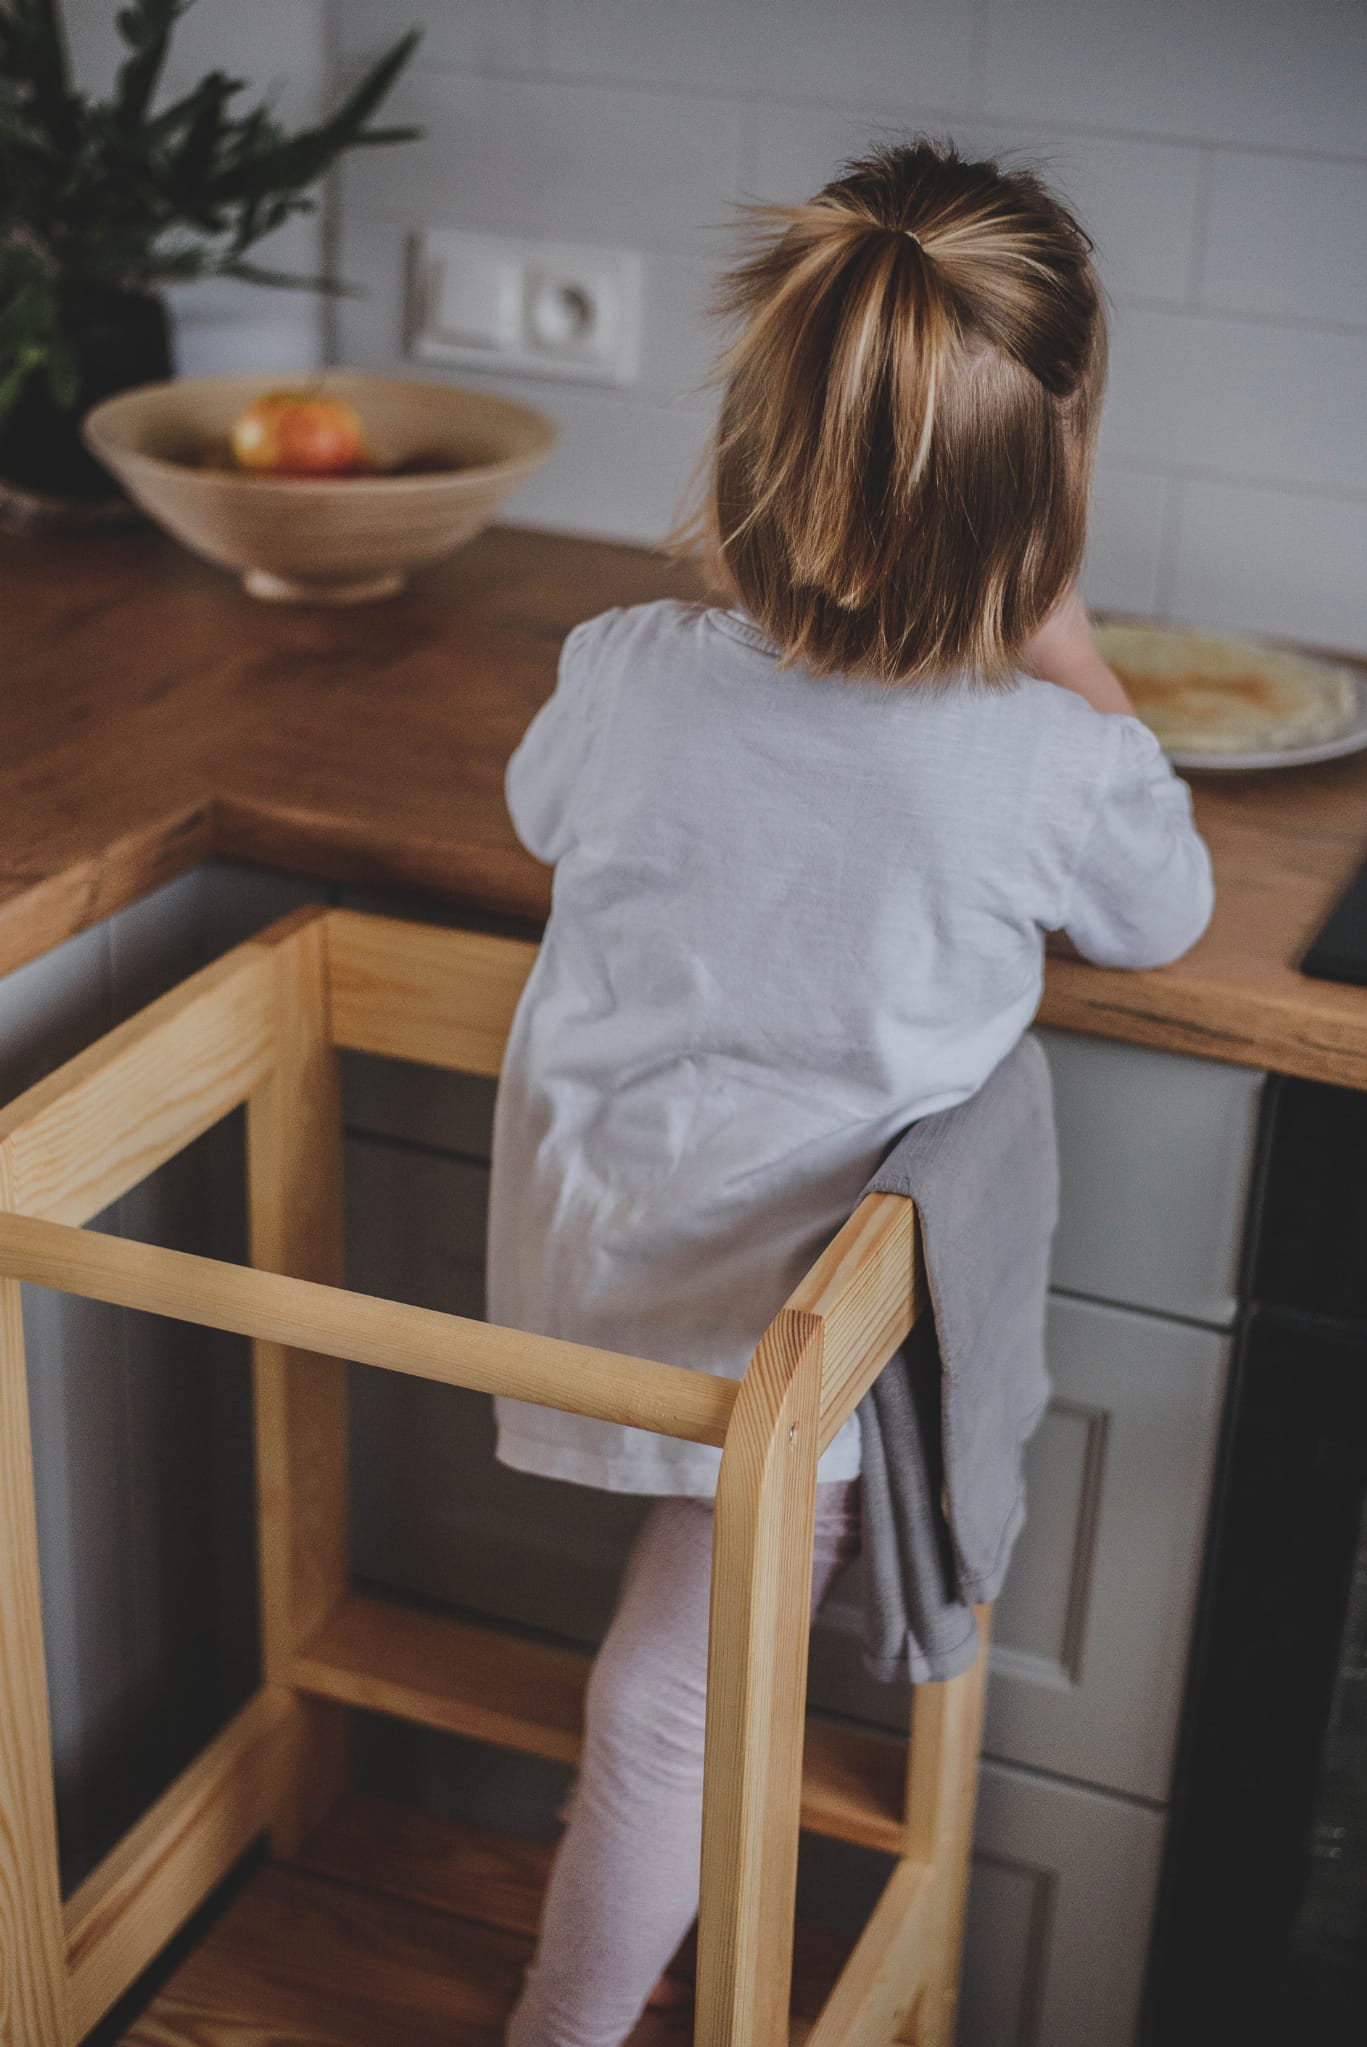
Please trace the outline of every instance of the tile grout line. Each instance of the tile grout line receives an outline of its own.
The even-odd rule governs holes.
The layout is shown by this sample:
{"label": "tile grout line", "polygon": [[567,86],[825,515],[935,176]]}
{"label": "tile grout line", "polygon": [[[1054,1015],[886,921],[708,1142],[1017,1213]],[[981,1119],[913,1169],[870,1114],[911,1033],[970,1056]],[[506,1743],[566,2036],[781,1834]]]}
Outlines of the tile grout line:
{"label": "tile grout line", "polygon": [[425,75],[432,78],[464,78],[474,82],[566,87],[614,93],[706,101],[719,106],[745,103],[802,113],[827,112],[890,122],[908,129],[933,120],[987,125],[1073,140],[1119,141],[1139,145],[1367,167],[1367,153],[1270,143],[1176,130],[1148,130],[1027,115],[1016,116],[955,101],[907,107],[885,102],[766,92],[762,88],[730,91],[710,85],[665,78],[570,72],[549,67],[529,69],[509,65],[450,62],[428,64]]}
{"label": "tile grout line", "polygon": [[1205,311],[1201,298],[1208,249],[1211,196],[1214,174],[1213,158],[1209,150],[1203,149],[1198,154],[1191,235],[1184,304],[1187,311]]}

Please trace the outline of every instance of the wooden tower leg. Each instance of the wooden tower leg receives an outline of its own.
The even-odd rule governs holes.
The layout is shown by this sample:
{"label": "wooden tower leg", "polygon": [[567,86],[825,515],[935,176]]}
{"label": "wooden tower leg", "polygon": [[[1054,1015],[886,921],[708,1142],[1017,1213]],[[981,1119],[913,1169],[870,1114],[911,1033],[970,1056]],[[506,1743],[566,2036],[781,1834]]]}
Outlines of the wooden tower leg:
{"label": "wooden tower leg", "polygon": [[[19,1281],[0,1280],[0,2047],[68,2047],[70,2036],[49,1712],[40,1594],[30,1423]],[[9,1161],[0,1151],[0,1206],[10,1206]]]}
{"label": "wooden tower leg", "polygon": [[815,1316],[783,1309],[766,1333],[743,1380],[726,1438],[716,1500],[711,1595],[696,2030],[696,2047],[785,2047],[788,2040],[814,1524],[814,1495],[822,1353],[822,1324]]}
{"label": "wooden tower leg", "polygon": [[[272,938],[277,977],[278,1054],[272,1075],[248,1102],[248,1187],[251,1260],[259,1268],[339,1286],[344,1265],[340,1094],[337,1055],[330,1041],[325,921],[321,912],[307,912]],[[257,1341],[254,1346],[259,1562],[265,1680],[287,1686],[293,1654],[324,1622],[348,1590],[346,1366],[340,1361],[277,1343]],[[295,1761],[271,1840],[275,1854],[290,1856],[346,1788],[349,1769],[349,1709],[297,1693]]]}
{"label": "wooden tower leg", "polygon": [[914,1688],[907,1791],[907,1855],[934,1865],[934,1886],[927,1926],[930,1960],[925,1985],[903,2038],[920,2047],[952,2047],[955,2031],[988,1661],[991,1607],[979,1606],[976,1612],[981,1642],[974,1666],[952,1681]]}

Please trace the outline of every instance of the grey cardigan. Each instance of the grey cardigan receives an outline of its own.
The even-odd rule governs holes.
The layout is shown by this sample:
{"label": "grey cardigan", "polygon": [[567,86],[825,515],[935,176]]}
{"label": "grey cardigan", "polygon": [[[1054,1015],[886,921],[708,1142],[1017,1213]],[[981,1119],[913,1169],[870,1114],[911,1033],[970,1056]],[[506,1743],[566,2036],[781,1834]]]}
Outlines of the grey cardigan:
{"label": "grey cardigan", "polygon": [[978,1641],[972,1605],[997,1597],[1025,1511],[1022,1459],[1025,1444],[1043,1414],[1049,1390],[1044,1358],[1044,1319],[1049,1251],[1058,1208],[1058,1169],[1050,1074],[1041,1045],[1026,1035],[968,1101],[910,1125],[862,1190],[895,1191],[917,1202],[933,1313],[926,1313],[860,1402],[862,1546],[859,1562],[864,1667],[878,1679],[947,1680],[972,1664]]}

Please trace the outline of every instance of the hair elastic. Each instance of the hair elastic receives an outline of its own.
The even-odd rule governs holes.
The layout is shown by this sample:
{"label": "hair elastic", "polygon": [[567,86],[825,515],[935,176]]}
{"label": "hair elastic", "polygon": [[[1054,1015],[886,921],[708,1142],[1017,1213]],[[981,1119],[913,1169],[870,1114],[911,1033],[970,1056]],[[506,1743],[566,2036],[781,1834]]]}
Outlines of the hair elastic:
{"label": "hair elastic", "polygon": [[913,230],[906,229],[902,231],[921,249],[923,254],[925,253],[924,246],[919,237]]}

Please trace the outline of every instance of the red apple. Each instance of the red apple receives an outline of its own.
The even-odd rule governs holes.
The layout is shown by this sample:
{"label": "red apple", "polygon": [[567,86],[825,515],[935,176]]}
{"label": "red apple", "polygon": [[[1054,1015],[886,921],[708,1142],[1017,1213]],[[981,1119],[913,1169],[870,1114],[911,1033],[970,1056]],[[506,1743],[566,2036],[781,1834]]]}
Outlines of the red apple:
{"label": "red apple", "polygon": [[264,393],[250,402],[235,420],[230,434],[233,458],[243,469],[287,475],[339,475],[367,465],[363,426],[355,409],[344,401],[304,389],[283,388]]}

